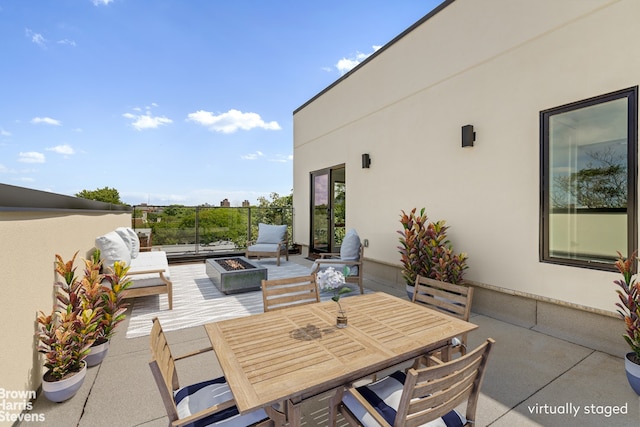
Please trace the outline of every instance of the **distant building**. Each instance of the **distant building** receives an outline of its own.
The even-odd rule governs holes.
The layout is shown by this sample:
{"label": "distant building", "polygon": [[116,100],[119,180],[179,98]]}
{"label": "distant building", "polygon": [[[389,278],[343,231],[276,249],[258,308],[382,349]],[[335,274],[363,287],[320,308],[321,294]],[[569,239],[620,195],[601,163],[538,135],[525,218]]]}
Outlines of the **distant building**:
{"label": "distant building", "polygon": [[220,206],[223,207],[230,207],[230,203],[228,199],[225,198],[224,200],[220,202]]}

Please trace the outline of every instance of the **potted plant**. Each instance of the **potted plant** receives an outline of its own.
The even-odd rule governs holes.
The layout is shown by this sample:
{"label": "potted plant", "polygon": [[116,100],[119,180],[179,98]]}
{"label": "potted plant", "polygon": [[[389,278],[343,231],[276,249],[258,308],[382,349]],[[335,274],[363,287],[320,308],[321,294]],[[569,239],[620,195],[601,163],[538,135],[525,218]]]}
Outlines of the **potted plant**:
{"label": "potted plant", "polygon": [[614,282],[620,289],[616,289],[620,302],[616,303],[618,313],[625,323],[626,331],[623,337],[630,347],[632,351],[626,354],[625,359],[625,368],[627,377],[630,385],[636,394],[640,395],[640,285],[634,276],[634,267],[637,252],[634,251],[632,255],[626,259],[618,251],[618,259],[614,265],[623,276],[623,280],[615,280]]}
{"label": "potted plant", "polygon": [[423,207],[418,214],[414,207],[409,213],[401,210],[401,218],[402,230],[397,231],[400,235],[398,249],[401,256],[402,270],[402,276],[405,280],[408,297],[412,297],[416,276],[418,275],[454,284],[462,284],[464,272],[467,268],[467,257],[465,253],[455,254],[451,244],[447,237],[447,231],[448,227],[443,220],[435,222],[430,222]]}
{"label": "potted plant", "polygon": [[91,309],[85,309],[82,304],[82,288],[80,282],[76,280],[73,264],[77,255],[77,251],[70,262],[65,263],[60,256],[56,255],[55,271],[65,280],[54,283],[56,299],[51,315],[46,315],[41,310],[37,318],[39,343],[38,351],[45,354],[45,366],[48,370],[43,376],[43,392],[46,398],[55,402],[60,402],[68,399],[74,395],[83,383],[86,373],[86,364],[85,359],[94,340],[98,323],[97,312]]}
{"label": "potted plant", "polygon": [[[114,263],[114,267],[108,274],[101,274],[102,264],[99,250],[95,250],[91,259],[85,261],[85,277],[81,280],[82,292],[81,296],[84,309],[93,309],[97,313],[98,323],[95,336],[95,340],[86,359],[88,367],[98,365],[106,356],[109,346],[109,341],[115,332],[116,326],[124,320],[127,305],[123,301],[122,293],[131,283],[126,276],[129,269],[124,263],[118,262]],[[110,286],[102,285],[105,281],[109,282]]]}
{"label": "potted plant", "polygon": [[345,286],[345,277],[349,275],[350,270],[348,266],[344,266],[342,272],[330,267],[317,273],[316,276],[320,289],[332,292],[333,294],[331,299],[337,303],[338,307],[336,326],[339,328],[346,328],[348,323],[347,317],[347,313],[340,303],[340,297],[345,294],[351,292],[351,288]]}

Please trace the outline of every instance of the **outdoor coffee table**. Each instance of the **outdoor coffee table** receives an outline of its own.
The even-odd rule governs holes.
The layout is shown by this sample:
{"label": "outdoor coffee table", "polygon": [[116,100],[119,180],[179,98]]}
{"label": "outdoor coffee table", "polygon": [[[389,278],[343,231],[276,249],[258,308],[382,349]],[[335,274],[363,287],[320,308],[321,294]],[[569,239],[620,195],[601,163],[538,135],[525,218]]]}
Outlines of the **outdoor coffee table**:
{"label": "outdoor coffee table", "polygon": [[206,264],[206,272],[208,276],[220,291],[226,294],[230,294],[261,290],[261,281],[267,279],[267,268],[255,263],[245,257],[237,256],[236,257],[216,258],[207,259]]}
{"label": "outdoor coffee table", "polygon": [[475,329],[476,325],[394,296],[379,292],[343,298],[339,301],[348,311],[348,327],[341,329],[336,327],[336,302],[329,301],[288,308],[207,324],[205,327],[225,376],[228,382],[240,413],[246,413],[256,409],[283,402],[287,403],[290,426],[300,426],[300,404],[304,400],[373,374],[449,344],[452,338]]}

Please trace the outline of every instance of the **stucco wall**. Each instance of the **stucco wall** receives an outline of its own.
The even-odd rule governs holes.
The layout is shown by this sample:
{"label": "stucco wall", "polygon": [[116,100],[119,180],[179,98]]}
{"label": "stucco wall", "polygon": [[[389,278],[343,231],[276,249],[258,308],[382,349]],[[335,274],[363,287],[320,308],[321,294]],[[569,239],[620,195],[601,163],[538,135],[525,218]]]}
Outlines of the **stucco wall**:
{"label": "stucco wall", "polygon": [[[540,154],[539,111],[633,86],[640,83],[640,56],[634,55],[640,35],[636,19],[640,14],[640,2],[631,0],[543,0],[532,2],[505,0],[456,0],[387,48],[294,114],[294,164],[295,242],[309,244],[309,172],[339,164],[346,163],[347,199],[347,227],[355,227],[361,236],[370,240],[365,256],[374,261],[398,265],[397,242],[400,210],[425,206],[431,220],[446,219],[455,249],[469,253],[468,280],[606,311],[614,311],[614,273],[539,263],[539,186]],[[474,148],[461,148],[461,125],[474,124],[477,137]],[[360,154],[371,154],[371,169],[361,169]]]}
{"label": "stucco wall", "polygon": [[0,271],[0,323],[2,330],[2,344],[0,348],[0,388],[10,391],[34,391],[40,386],[43,370],[41,357],[36,351],[36,316],[39,309],[49,314],[53,305],[53,285],[56,280],[54,269],[55,254],[60,254],[65,261],[70,260],[75,252],[79,250],[76,273],[81,276],[81,257],[86,257],[93,248],[95,237],[119,227],[132,225],[130,212],[113,213],[0,212],[0,259],[2,263]]}

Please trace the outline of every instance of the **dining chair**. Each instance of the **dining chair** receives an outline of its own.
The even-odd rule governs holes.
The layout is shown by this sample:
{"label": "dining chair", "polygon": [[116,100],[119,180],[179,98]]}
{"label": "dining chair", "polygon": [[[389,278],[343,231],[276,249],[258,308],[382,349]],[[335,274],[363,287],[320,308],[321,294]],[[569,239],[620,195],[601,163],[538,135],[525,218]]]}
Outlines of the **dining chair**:
{"label": "dining chair", "polygon": [[360,293],[364,295],[363,280],[363,257],[364,247],[355,229],[350,229],[345,235],[341,245],[339,253],[324,253],[320,255],[320,258],[316,259],[311,269],[311,273],[315,274],[324,269],[331,267],[338,271],[342,271],[345,266],[349,268],[349,274],[345,276],[345,281],[349,283],[357,283],[360,289]]}
{"label": "dining chair", "polygon": [[[465,285],[453,284],[417,275],[415,283],[412,301],[416,303],[424,304],[432,308],[465,321],[469,321],[473,296],[473,288]],[[450,352],[464,354],[466,353],[467,335],[466,333],[461,336],[454,338],[452,346],[450,348]]]}
{"label": "dining chair", "polygon": [[[336,426],[336,414],[340,412],[348,423],[353,426],[392,426],[396,427],[432,425],[452,427],[457,426],[474,426],[478,399],[490,351],[495,342],[492,338],[488,338],[483,344],[467,354],[449,362],[443,362],[431,355],[430,359],[435,365],[418,369],[410,368],[406,373],[398,371],[375,382],[357,387],[340,387],[330,401],[329,426]],[[464,415],[455,409],[466,401],[466,411]]]}
{"label": "dining chair", "polygon": [[166,410],[170,426],[194,427],[223,425],[244,426],[283,426],[285,422],[284,415],[280,413],[271,407],[254,411],[240,416],[233,397],[225,378],[221,377],[186,386],[180,387],[176,370],[175,361],[183,359],[210,351],[211,347],[199,350],[177,357],[173,356],[158,318],[154,318],[150,338],[151,354],[152,358],[149,365],[157,385]]}
{"label": "dining chair", "polygon": [[293,306],[319,302],[320,298],[315,275],[312,275],[270,280],[262,280],[262,291],[264,312],[280,309]]}

